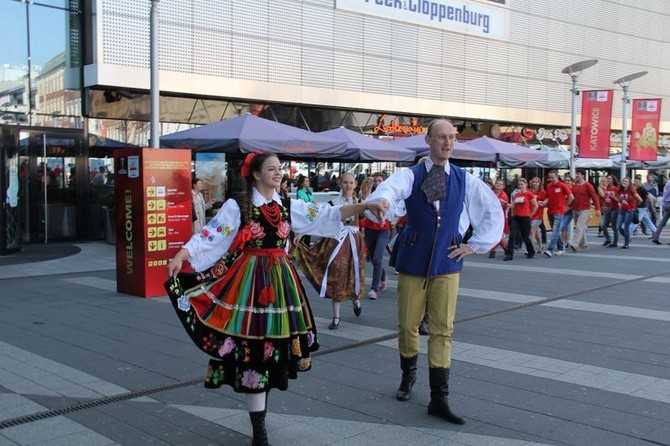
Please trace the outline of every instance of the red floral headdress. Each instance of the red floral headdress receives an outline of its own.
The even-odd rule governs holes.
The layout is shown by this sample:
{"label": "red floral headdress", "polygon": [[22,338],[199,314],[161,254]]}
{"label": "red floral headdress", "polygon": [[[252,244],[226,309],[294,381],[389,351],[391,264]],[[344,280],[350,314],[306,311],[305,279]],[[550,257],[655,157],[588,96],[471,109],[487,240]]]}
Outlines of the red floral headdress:
{"label": "red floral headdress", "polygon": [[250,174],[250,170],[251,164],[254,158],[258,155],[262,153],[263,152],[258,151],[254,151],[246,155],[245,159],[242,166],[241,167],[240,172],[243,177],[248,177]]}

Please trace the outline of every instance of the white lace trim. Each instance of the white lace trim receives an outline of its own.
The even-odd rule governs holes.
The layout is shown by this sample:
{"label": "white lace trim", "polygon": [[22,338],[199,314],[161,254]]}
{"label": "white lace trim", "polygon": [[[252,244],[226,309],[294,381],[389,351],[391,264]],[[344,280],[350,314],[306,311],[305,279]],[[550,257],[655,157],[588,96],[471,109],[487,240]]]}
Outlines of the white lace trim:
{"label": "white lace trim", "polygon": [[[221,301],[203,285],[196,291],[202,291],[213,303],[226,309],[231,310],[260,314],[280,314],[290,312],[295,313],[299,313],[303,311],[302,306],[296,307],[292,305],[284,308],[272,308],[268,307],[264,308],[259,308],[248,306],[232,305]],[[189,294],[193,294],[192,290]]]}

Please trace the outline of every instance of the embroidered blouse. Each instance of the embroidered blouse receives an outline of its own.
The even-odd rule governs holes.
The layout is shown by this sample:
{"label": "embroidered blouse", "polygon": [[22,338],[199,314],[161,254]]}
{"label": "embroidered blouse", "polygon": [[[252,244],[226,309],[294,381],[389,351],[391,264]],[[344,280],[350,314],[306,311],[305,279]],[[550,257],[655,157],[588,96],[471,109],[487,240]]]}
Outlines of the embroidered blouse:
{"label": "embroidered blouse", "polygon": [[[471,223],[473,227],[473,234],[468,243],[474,252],[478,254],[485,253],[498,243],[501,237],[504,219],[501,207],[497,198],[485,183],[466,172],[464,208],[459,219],[459,233],[464,235]],[[380,184],[374,193],[369,196],[367,201],[372,202],[384,199],[390,204],[386,215],[394,216],[402,214],[396,210],[403,201],[411,195],[414,179],[414,175],[411,169],[405,169],[395,173],[388,179]],[[425,162],[426,169],[430,172],[433,162],[429,157]],[[451,165],[447,162],[444,169],[449,174]],[[365,214],[369,219],[373,215],[366,210]]]}
{"label": "embroidered blouse", "polygon": [[[240,228],[241,222],[241,213],[238,203],[234,200],[227,200],[215,216],[203,229],[200,233],[194,235],[183,247],[189,252],[191,265],[197,271],[202,271],[214,265],[230,248]],[[306,234],[331,238],[338,238],[342,227],[340,206],[331,206],[327,204],[316,205],[292,198],[290,206],[291,216],[290,214],[291,229],[297,234]],[[252,198],[252,206],[260,207],[268,201],[254,188]],[[275,201],[283,208],[279,194],[275,191],[270,201]]]}

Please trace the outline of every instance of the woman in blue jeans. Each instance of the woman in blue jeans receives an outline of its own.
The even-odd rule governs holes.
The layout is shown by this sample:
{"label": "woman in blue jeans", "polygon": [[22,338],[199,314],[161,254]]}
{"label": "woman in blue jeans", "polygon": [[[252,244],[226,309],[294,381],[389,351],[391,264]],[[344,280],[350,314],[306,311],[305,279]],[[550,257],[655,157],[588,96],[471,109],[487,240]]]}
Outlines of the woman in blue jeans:
{"label": "woman in blue jeans", "polygon": [[[359,224],[364,231],[364,236],[366,243],[368,256],[372,263],[373,267],[373,271],[371,287],[367,297],[375,301],[378,297],[378,292],[384,292],[387,288],[387,280],[386,273],[383,267],[383,254],[390,240],[390,221],[385,221],[382,225],[365,218],[363,218]],[[387,178],[383,172],[378,172],[372,175],[373,181],[372,191]]]}
{"label": "woman in blue jeans", "polygon": [[[573,233],[573,212],[571,207],[566,207],[566,211],[561,221],[560,225],[560,229],[561,239],[565,248],[569,247],[572,239]],[[573,183],[572,177],[568,173],[564,177],[564,182],[568,188],[572,189]]]}
{"label": "woman in blue jeans", "polygon": [[[387,288],[387,278],[385,270],[383,266],[383,254],[390,239],[390,228],[384,229],[374,229],[368,226],[363,230],[369,257],[373,266],[373,271],[371,287],[367,297],[375,301],[378,297],[377,292],[384,292]],[[390,225],[388,220],[384,226]]]}
{"label": "woman in blue jeans", "polygon": [[624,245],[620,248],[625,249],[629,249],[631,232],[630,233],[630,228],[633,218],[633,214],[638,205],[642,200],[629,178],[624,178],[621,182],[619,189],[619,200],[620,206],[617,218],[616,229],[614,233],[614,243],[608,246],[611,247],[617,247],[618,237],[619,232],[624,238]]}

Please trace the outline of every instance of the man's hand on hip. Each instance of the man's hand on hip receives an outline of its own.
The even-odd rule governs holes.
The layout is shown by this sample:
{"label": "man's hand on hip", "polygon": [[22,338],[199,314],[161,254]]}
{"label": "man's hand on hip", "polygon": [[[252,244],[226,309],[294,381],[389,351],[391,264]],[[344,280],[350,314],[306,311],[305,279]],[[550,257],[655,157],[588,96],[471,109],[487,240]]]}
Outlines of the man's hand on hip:
{"label": "man's hand on hip", "polygon": [[454,259],[458,261],[463,260],[467,256],[474,254],[474,252],[466,243],[465,245],[454,245],[450,246],[449,251],[448,258]]}

